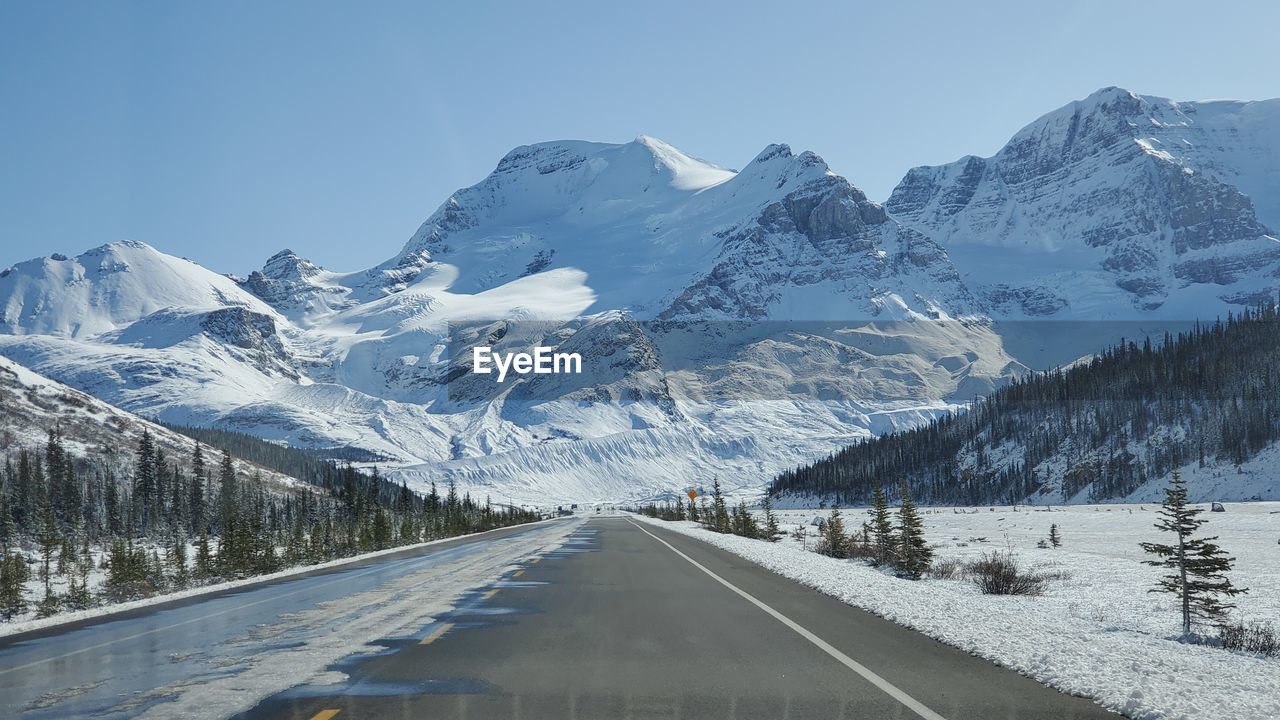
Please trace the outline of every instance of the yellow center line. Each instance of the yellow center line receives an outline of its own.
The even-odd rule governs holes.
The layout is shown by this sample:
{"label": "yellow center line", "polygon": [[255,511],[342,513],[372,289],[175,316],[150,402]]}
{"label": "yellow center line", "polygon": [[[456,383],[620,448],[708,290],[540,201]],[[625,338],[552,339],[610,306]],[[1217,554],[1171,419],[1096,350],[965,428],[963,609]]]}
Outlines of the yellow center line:
{"label": "yellow center line", "polygon": [[340,713],[340,709],[324,709],[313,716],[310,720],[330,720]]}
{"label": "yellow center line", "polygon": [[493,598],[497,594],[499,590],[495,588],[488,591],[482,596],[482,600],[489,600]]}
{"label": "yellow center line", "polygon": [[419,645],[428,645],[437,640],[450,630],[455,625],[452,623],[445,623],[439,627],[421,641]]}
{"label": "yellow center line", "polygon": [[540,558],[538,557],[533,557],[535,558],[531,558],[528,562],[531,564],[535,564],[539,562]]}
{"label": "yellow center line", "polygon": [[514,578],[520,577],[524,574],[524,570],[522,569],[514,572],[512,576]]}

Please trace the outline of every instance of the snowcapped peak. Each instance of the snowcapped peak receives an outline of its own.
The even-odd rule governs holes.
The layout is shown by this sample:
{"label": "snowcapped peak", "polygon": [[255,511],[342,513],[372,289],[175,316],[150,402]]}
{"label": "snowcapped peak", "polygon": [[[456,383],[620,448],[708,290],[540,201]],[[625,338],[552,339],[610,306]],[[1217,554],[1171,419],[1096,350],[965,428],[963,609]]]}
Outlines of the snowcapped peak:
{"label": "snowcapped peak", "polygon": [[[789,145],[777,143],[769,145],[739,172],[733,185],[739,192],[751,187],[756,192],[764,192],[770,195],[792,190],[812,182],[834,182],[851,187],[847,180],[833,173],[821,157],[808,150],[795,155]],[[861,192],[854,190],[861,198]]]}
{"label": "snowcapped peak", "polygon": [[118,241],[94,248],[70,259],[60,255],[22,262],[0,275],[0,334],[41,334],[83,337],[118,329],[160,309],[172,307],[216,308],[242,305],[261,313],[274,315],[273,311],[226,277],[210,271],[192,261],[170,256],[140,241]]}
{"label": "snowcapped peak", "polygon": [[285,249],[270,257],[265,263],[261,272],[266,278],[297,280],[308,278],[320,273],[322,268],[299,256],[290,249]]}
{"label": "snowcapped peak", "polygon": [[591,215],[646,215],[735,178],[735,171],[698,159],[657,138],[641,135],[629,143],[615,144],[568,140],[547,142],[518,147],[506,154],[492,173],[478,184],[457,191],[428,218],[402,250],[400,259],[423,251],[434,252],[441,247],[445,237],[488,223],[511,227],[543,224],[557,218],[576,217],[582,223]]}
{"label": "snowcapped peak", "polygon": [[652,136],[643,134],[637,134],[633,142],[639,145],[651,148],[656,152],[662,152],[675,153],[684,155],[680,150],[660,139]]}
{"label": "snowcapped peak", "polygon": [[653,156],[655,167],[670,174],[670,185],[676,189],[690,191],[702,190],[722,183],[734,177],[735,171],[719,166],[689,155],[662,140],[641,134],[636,137],[635,144],[644,148]]}
{"label": "snowcapped peak", "polygon": [[794,157],[790,146],[784,143],[775,143],[769,145],[763,150],[752,160],[752,164],[762,164],[780,158],[787,159]]}
{"label": "snowcapped peak", "polygon": [[158,252],[155,248],[144,242],[136,240],[125,239],[104,244],[85,252],[86,255],[120,251],[121,250],[141,250],[154,252]]}
{"label": "snowcapped peak", "polygon": [[1130,90],[1116,86],[1107,86],[1092,93],[1082,100],[1075,103],[1082,105],[1095,105],[1104,104],[1117,101],[1124,101],[1141,100],[1142,96]]}
{"label": "snowcapped peak", "polygon": [[824,159],[812,151],[806,150],[794,155],[790,146],[781,142],[769,145],[754,158],[749,167],[766,166],[783,166],[803,170],[815,170],[819,173],[829,173],[829,168]]}
{"label": "snowcapped peak", "polygon": [[120,240],[101,245],[90,249],[81,254],[77,259],[86,258],[136,258],[148,256],[159,256],[163,254],[145,242],[134,240]]}

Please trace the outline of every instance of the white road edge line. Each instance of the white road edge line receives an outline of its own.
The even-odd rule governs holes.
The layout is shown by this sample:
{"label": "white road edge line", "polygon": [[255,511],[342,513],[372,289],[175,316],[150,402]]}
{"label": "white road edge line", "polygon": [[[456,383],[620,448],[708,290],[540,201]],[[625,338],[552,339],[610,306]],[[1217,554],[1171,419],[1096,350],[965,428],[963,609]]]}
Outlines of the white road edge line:
{"label": "white road edge line", "polygon": [[813,633],[763,602],[724,579],[632,520],[628,519],[630,523],[715,580],[771,616],[804,638],[902,704],[924,720],[946,720],[946,719],[880,676],[848,656]]}

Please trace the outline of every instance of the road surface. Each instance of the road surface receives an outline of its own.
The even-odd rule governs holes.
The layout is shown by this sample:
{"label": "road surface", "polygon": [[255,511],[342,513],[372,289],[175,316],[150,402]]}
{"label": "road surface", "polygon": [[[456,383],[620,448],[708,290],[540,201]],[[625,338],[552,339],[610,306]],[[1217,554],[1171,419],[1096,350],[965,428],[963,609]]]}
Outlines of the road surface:
{"label": "road surface", "polygon": [[[696,540],[621,516],[555,523],[453,543],[415,556],[268,586],[115,622],[77,628],[13,645],[0,640],[0,712],[23,717],[56,717],[105,712],[105,717],[218,717],[323,720],[366,718],[416,719],[709,718],[929,718],[1115,718],[1089,701],[1065,694],[839,602]],[[450,596],[451,607],[412,619],[418,595],[427,607],[452,575],[471,586]],[[291,659],[307,658],[327,637],[341,649],[325,667]],[[312,606],[340,608],[322,622],[294,620]],[[238,666],[246,647],[272,658],[246,672]],[[391,614],[359,632],[348,627],[385,609]],[[88,646],[75,657],[5,670]],[[246,643],[238,653],[201,650]],[[372,653],[350,654],[366,643],[377,645]],[[379,622],[400,627],[378,637]],[[408,574],[423,581],[406,585],[400,578]]]}

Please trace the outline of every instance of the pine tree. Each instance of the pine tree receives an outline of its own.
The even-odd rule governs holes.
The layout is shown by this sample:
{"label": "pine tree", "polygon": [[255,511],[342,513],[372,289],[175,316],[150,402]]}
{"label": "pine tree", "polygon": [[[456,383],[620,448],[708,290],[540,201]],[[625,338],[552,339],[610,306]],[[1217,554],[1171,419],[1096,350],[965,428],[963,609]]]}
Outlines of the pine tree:
{"label": "pine tree", "polygon": [[713,530],[722,533],[728,533],[731,531],[730,520],[725,501],[717,478],[713,482],[712,502],[713,506],[713,515],[711,519],[711,525]]}
{"label": "pine tree", "polygon": [[175,589],[184,589],[188,586],[190,579],[188,564],[188,550],[185,538],[179,535],[174,538],[172,550],[169,555],[169,560],[172,567],[172,584]]}
{"label": "pine tree", "polygon": [[379,550],[390,548],[391,543],[391,524],[385,511],[380,507],[374,513],[371,528],[371,541],[372,549]]}
{"label": "pine tree", "polygon": [[740,536],[748,538],[755,539],[760,536],[760,532],[758,524],[748,509],[744,500],[741,500],[734,510],[732,523],[733,527],[733,533]]}
{"label": "pine tree", "polygon": [[44,583],[45,595],[41,602],[41,612],[51,609],[56,603],[52,589],[52,563],[54,554],[63,544],[53,514],[52,506],[46,497],[41,503],[40,516],[41,525],[36,538],[41,556],[41,564],[40,577]]}
{"label": "pine tree", "polygon": [[1053,548],[1057,548],[1061,546],[1061,538],[1057,523],[1052,523],[1049,532],[1049,538],[1048,536],[1049,543]]}
{"label": "pine tree", "polygon": [[124,539],[116,538],[112,543],[104,558],[105,564],[108,571],[102,586],[102,591],[109,601],[118,602],[130,597],[128,572],[129,568],[129,559],[126,553],[126,547]]}
{"label": "pine tree", "polygon": [[14,519],[10,504],[7,499],[5,492],[0,487],[0,557],[6,556],[10,549],[10,545],[17,540],[18,532],[17,525]]}
{"label": "pine tree", "polygon": [[818,547],[819,553],[835,558],[845,559],[848,555],[848,539],[846,535],[842,516],[838,502],[832,504],[830,515],[822,529],[822,535]]}
{"label": "pine tree", "polygon": [[1218,537],[1198,538],[1191,537],[1206,521],[1197,517],[1204,511],[1187,505],[1187,487],[1175,469],[1155,527],[1162,531],[1176,533],[1177,545],[1140,543],[1142,549],[1160,559],[1143,561],[1150,565],[1170,570],[1150,592],[1169,592],[1180,599],[1183,635],[1190,636],[1193,623],[1201,621],[1217,624],[1222,623],[1228,610],[1235,606],[1221,600],[1246,592],[1244,588],[1235,588],[1226,576],[1234,560],[1214,544]]}
{"label": "pine tree", "polygon": [[30,580],[30,570],[24,557],[19,553],[12,553],[5,551],[0,557],[0,613],[6,621],[26,611],[27,605],[25,594],[25,583]]}
{"label": "pine tree", "polygon": [[207,475],[203,451],[200,442],[196,441],[194,446],[192,462],[192,475],[188,488],[189,495],[188,500],[190,533],[194,534],[205,531],[207,527],[207,512],[205,506]]}
{"label": "pine tree", "polygon": [[877,485],[873,494],[873,503],[869,511],[872,540],[872,548],[873,562],[877,565],[886,565],[892,562],[896,552],[897,540],[895,536],[891,521],[887,498],[881,486]]}
{"label": "pine tree", "polygon": [[135,524],[133,529],[139,536],[144,536],[149,532],[157,485],[157,469],[155,461],[155,449],[154,440],[146,427],[139,442],[136,456],[133,499],[133,510],[132,515]]}
{"label": "pine tree", "polygon": [[149,590],[153,592],[163,592],[167,589],[168,585],[164,570],[164,564],[161,560],[158,550],[153,549],[149,556],[144,556],[145,579]]}
{"label": "pine tree", "polygon": [[765,525],[763,537],[769,542],[778,542],[782,535],[777,517],[773,511],[770,497],[767,493],[762,502],[762,506],[765,516]]}
{"label": "pine tree", "polygon": [[237,503],[239,494],[236,482],[236,474],[230,453],[224,449],[219,476],[219,526],[223,535],[231,535],[236,525]]}
{"label": "pine tree", "polygon": [[894,562],[896,570],[900,575],[914,579],[920,579],[932,564],[933,553],[924,537],[922,521],[911,498],[907,484],[903,481],[900,485],[902,496],[901,506],[899,512],[898,547]]}
{"label": "pine tree", "polygon": [[195,572],[196,578],[203,581],[213,576],[215,569],[215,563],[212,555],[207,532],[203,532],[197,542],[196,547]]}
{"label": "pine tree", "polygon": [[70,610],[82,610],[90,608],[93,604],[92,595],[88,587],[88,581],[92,562],[91,557],[89,559],[79,562],[76,574],[71,577],[66,599],[66,604]]}

